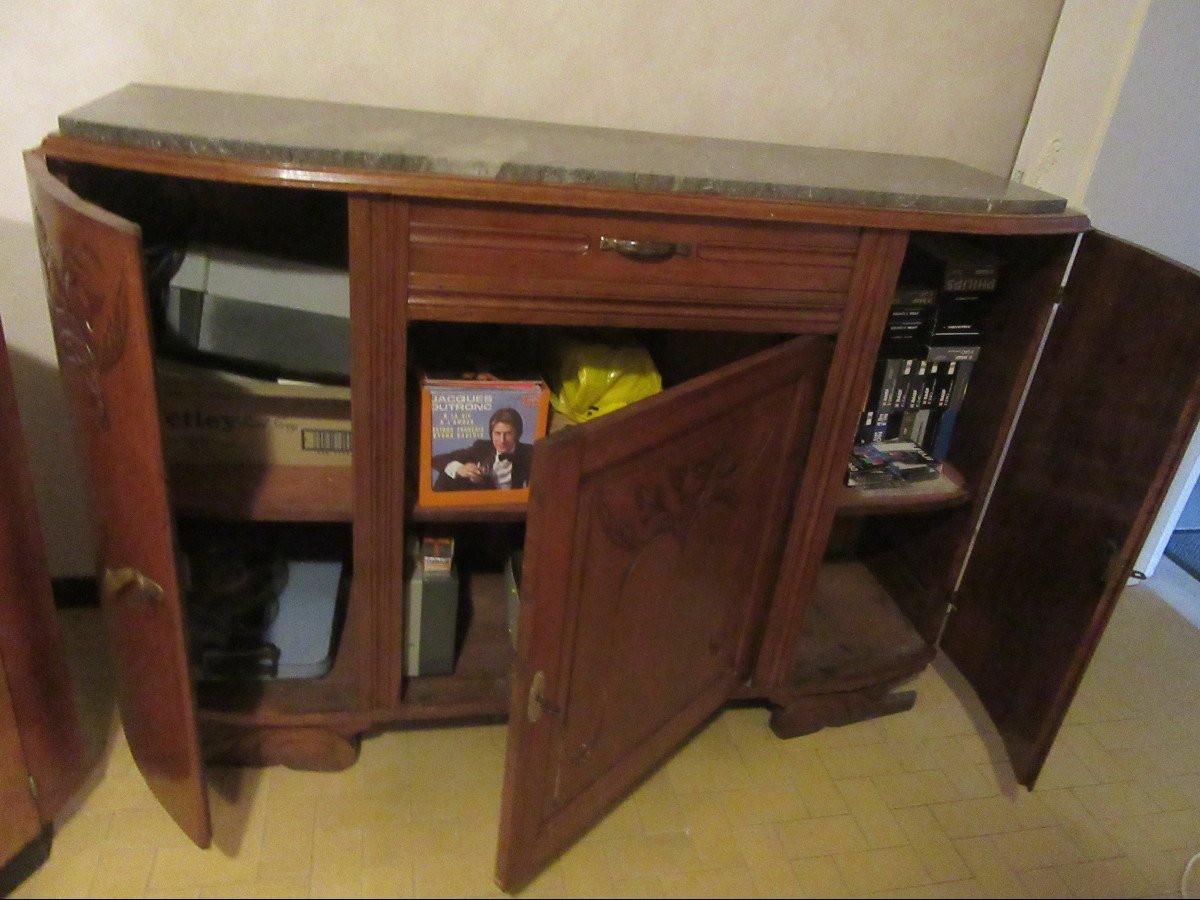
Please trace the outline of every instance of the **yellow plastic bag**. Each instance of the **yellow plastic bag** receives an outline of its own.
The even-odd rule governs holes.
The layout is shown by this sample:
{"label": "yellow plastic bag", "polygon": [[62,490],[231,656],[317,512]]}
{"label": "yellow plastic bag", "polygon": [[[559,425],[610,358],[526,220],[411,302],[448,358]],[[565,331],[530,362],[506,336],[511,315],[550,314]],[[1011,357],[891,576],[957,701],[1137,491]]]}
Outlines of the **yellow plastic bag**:
{"label": "yellow plastic bag", "polygon": [[554,364],[555,369],[550,379],[552,391],[550,401],[555,410],[574,422],[581,423],[662,391],[661,376],[647,350],[635,344],[612,346],[605,343],[565,340],[556,349]]}

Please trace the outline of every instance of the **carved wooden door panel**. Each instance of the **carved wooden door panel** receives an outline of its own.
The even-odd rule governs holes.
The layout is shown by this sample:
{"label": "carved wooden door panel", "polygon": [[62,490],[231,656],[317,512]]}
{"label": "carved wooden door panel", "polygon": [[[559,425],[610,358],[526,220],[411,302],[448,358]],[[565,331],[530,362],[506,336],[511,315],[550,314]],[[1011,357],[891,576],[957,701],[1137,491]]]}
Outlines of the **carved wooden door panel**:
{"label": "carved wooden door panel", "polygon": [[192,840],[205,847],[212,839],[205,779],[201,764],[184,639],[172,524],[169,513],[159,429],[139,228],[81,199],[50,174],[42,157],[28,152],[25,158],[61,376],[86,469],[97,544],[102,613],[117,672],[118,703],[131,752],[153,792]]}
{"label": "carved wooden door panel", "polygon": [[1032,787],[1197,423],[1200,412],[1200,275],[1100,233],[1090,233],[1084,238],[969,560],[942,642],[943,649],[971,683],[1004,738],[1019,782]]}
{"label": "carved wooden door panel", "polygon": [[798,338],[584,425],[563,430],[536,444],[496,880],[509,891],[520,887],[612,807],[645,775],[688,738],[746,679],[756,633],[774,581],[798,475],[804,468],[829,357],[829,340]]}

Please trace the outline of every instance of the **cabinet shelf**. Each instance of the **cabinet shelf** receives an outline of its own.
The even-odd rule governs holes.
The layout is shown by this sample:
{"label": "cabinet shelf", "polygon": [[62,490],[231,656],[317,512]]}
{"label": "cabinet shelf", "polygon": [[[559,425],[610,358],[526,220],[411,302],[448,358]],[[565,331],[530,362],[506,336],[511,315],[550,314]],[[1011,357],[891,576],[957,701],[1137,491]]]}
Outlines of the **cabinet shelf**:
{"label": "cabinet shelf", "polygon": [[350,466],[299,466],[191,465],[171,464],[166,471],[174,508],[181,516],[264,521],[306,521],[347,522],[353,519],[353,480]]}
{"label": "cabinet shelf", "polygon": [[527,513],[527,504],[523,503],[470,507],[430,507],[414,503],[410,505],[409,519],[414,522],[458,523],[520,522],[525,520]]}
{"label": "cabinet shelf", "polygon": [[900,514],[932,511],[962,505],[970,499],[970,493],[962,475],[948,463],[943,463],[941,474],[936,479],[899,487],[867,489],[842,485],[837,500],[837,515],[846,517],[888,514]]}
{"label": "cabinet shelf", "polygon": [[457,717],[504,716],[508,710],[511,673],[514,659],[514,652],[508,628],[507,607],[508,590],[502,572],[471,572],[468,578],[470,601],[467,609],[454,672],[447,675],[417,676],[406,679],[399,707],[401,718],[413,720],[440,719]]}

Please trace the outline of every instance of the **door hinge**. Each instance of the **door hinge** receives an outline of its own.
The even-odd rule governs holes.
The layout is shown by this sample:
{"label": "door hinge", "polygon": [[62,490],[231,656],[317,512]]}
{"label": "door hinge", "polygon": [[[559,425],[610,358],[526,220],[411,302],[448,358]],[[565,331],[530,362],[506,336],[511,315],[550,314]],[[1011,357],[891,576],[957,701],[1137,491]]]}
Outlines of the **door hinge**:
{"label": "door hinge", "polygon": [[39,795],[38,787],[34,776],[28,774],[27,778],[29,790],[33,799],[38,799]]}

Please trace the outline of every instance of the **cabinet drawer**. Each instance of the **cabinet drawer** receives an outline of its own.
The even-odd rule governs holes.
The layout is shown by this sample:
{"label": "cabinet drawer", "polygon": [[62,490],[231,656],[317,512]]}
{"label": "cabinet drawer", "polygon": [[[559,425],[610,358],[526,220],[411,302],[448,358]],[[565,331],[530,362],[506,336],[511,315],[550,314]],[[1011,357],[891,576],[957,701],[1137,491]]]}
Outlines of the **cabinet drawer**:
{"label": "cabinet drawer", "polygon": [[410,317],[538,322],[570,321],[573,315],[613,313],[619,320],[653,324],[738,325],[817,331],[835,330],[848,295],[860,236],[859,229],[480,205],[413,203],[410,215],[409,295]]}

